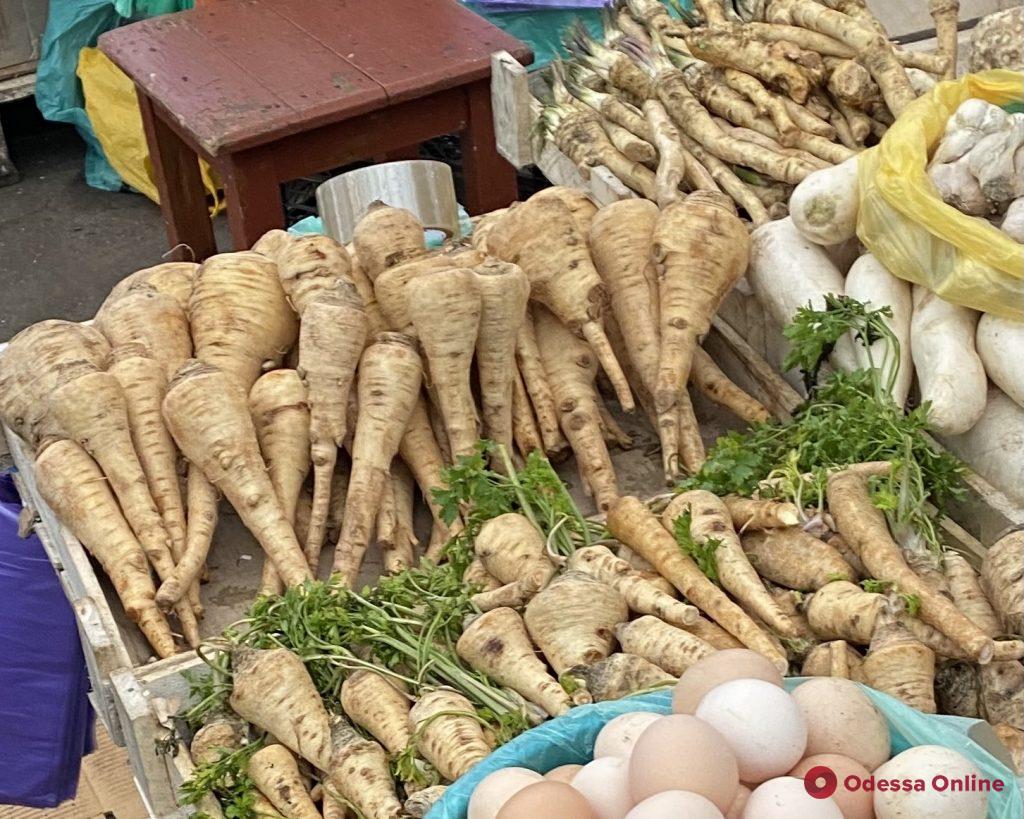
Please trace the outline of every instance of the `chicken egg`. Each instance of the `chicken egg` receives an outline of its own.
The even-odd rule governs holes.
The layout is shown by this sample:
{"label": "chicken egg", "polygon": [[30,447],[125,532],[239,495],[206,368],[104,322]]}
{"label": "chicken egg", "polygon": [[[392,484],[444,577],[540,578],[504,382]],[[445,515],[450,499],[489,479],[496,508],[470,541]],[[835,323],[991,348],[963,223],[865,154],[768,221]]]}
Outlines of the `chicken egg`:
{"label": "chicken egg", "polygon": [[673,712],[692,715],[706,693],[721,684],[736,679],[759,679],[782,688],[782,676],[770,660],[758,653],[748,649],[727,649],[717,651],[702,658],[685,671],[676,685],[673,694]]}
{"label": "chicken egg", "polygon": [[553,769],[545,774],[543,779],[563,782],[571,784],[572,780],[577,772],[581,770],[583,766],[578,764],[567,764]]}
{"label": "chicken egg", "polygon": [[695,716],[715,728],[724,738],[737,761],[740,781],[757,784],[786,773],[803,757],[807,739],[807,729],[800,709],[788,693],[774,684],[756,679],[739,679],[721,684],[705,694],[697,708]]}
{"label": "chicken egg", "polygon": [[674,790],[660,793],[648,798],[636,806],[626,815],[625,819],[682,819],[723,819],[723,813],[710,801],[701,795],[691,792]]}
{"label": "chicken egg", "polygon": [[863,789],[851,790],[843,786],[844,781],[852,775],[863,781],[870,777],[870,773],[863,765],[847,756],[836,754],[818,754],[803,758],[788,775],[803,779],[810,770],[817,767],[827,767],[836,775],[837,787],[831,797],[839,807],[845,819],[874,819],[874,813],[872,792]]}
{"label": "chicken egg", "polygon": [[619,756],[608,756],[596,759],[584,766],[573,778],[571,786],[585,796],[599,819],[623,819],[634,804],[630,792],[629,759]]}
{"label": "chicken egg", "polygon": [[467,819],[494,819],[504,804],[516,793],[529,785],[544,780],[541,775],[529,769],[518,767],[509,767],[491,773],[477,784],[470,798],[467,813]]}
{"label": "chicken egg", "polygon": [[807,755],[834,753],[850,757],[871,771],[890,757],[890,733],[885,719],[868,698],[852,681],[840,678],[818,677],[800,684],[791,695],[802,711],[807,727]]}
{"label": "chicken egg", "polygon": [[663,716],[652,712],[630,712],[616,717],[609,721],[601,730],[596,737],[593,755],[595,759],[600,757],[616,755],[628,758],[632,752],[635,743],[646,728]]}
{"label": "chicken egg", "polygon": [[530,785],[514,794],[504,805],[498,813],[496,819],[599,819],[586,798],[570,785],[559,781],[544,780]]}
{"label": "chicken egg", "polygon": [[735,796],[739,781],[737,763],[724,738],[711,726],[691,715],[675,714],[662,717],[650,725],[641,735],[630,758],[630,780],[632,797],[638,803],[663,791],[682,790],[700,794],[714,803],[720,811],[727,810]]}
{"label": "chicken egg", "polygon": [[820,819],[843,819],[843,815],[837,804],[831,797],[823,799],[812,797],[805,788],[803,780],[793,777],[785,776],[769,780],[756,788],[751,794],[744,808],[742,819]]}
{"label": "chicken egg", "polygon": [[[877,780],[923,780],[927,785],[924,789],[876,790],[873,796],[873,805],[877,819],[902,819],[907,816],[916,819],[984,819],[988,814],[988,795],[984,789],[963,787],[963,783],[983,779],[983,774],[972,762],[954,749],[937,745],[920,745],[905,750],[878,768],[874,773]],[[1006,787],[1014,787],[1012,781]],[[944,780],[945,786],[937,785]]]}

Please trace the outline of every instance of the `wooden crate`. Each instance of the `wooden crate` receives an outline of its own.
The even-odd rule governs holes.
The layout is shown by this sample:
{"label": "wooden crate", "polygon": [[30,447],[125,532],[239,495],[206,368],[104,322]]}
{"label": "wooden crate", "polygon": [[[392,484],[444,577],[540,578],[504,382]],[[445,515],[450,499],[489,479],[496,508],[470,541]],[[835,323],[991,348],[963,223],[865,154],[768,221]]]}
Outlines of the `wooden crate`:
{"label": "wooden crate", "polygon": [[597,166],[583,171],[551,142],[534,139],[533,128],[540,107],[530,89],[531,73],[505,50],[492,54],[491,93],[497,149],[501,155],[517,168],[535,165],[555,184],[586,190],[599,205],[637,196],[604,166]]}

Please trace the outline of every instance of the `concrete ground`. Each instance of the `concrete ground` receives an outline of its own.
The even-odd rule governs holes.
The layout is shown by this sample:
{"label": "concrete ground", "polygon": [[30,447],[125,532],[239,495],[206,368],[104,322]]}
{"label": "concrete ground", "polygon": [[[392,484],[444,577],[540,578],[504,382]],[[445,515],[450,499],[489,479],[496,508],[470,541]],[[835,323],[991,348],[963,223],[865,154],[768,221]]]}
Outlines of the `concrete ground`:
{"label": "concrete ground", "polygon": [[[88,186],[84,178],[84,144],[71,126],[43,121],[31,99],[0,105],[0,115],[11,156],[22,177],[18,184],[0,188],[0,342],[30,324],[49,317],[83,320],[92,316],[114,283],[133,271],[159,262],[168,247],[158,206],[137,193],[100,191]],[[221,248],[229,248],[224,217],[220,217],[216,225]]]}

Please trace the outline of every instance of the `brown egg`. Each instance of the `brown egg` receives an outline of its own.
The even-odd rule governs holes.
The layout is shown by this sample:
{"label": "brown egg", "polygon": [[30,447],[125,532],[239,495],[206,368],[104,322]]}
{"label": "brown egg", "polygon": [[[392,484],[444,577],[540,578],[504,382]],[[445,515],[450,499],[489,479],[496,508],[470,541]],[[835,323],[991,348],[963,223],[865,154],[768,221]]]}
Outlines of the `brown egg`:
{"label": "brown egg", "polygon": [[705,694],[722,683],[738,679],[756,679],[782,686],[782,677],[771,661],[762,655],[748,649],[726,649],[717,651],[701,659],[685,671],[675,687],[673,697],[673,712],[680,714],[693,714]]}
{"label": "brown egg", "polygon": [[724,738],[710,726],[690,715],[676,714],[662,718],[648,727],[637,741],[630,759],[630,786],[633,799],[638,803],[662,791],[677,790],[694,792],[710,800],[724,813],[733,801],[739,784],[737,763]]}
{"label": "brown egg", "polygon": [[544,780],[557,781],[571,784],[572,780],[576,774],[584,766],[576,764],[567,764],[556,768],[544,774]]}
{"label": "brown egg", "polygon": [[864,781],[871,776],[870,772],[861,764],[852,758],[838,754],[817,754],[805,758],[790,771],[789,776],[803,779],[812,768],[823,766],[828,768],[836,775],[837,787],[831,797],[839,807],[845,819],[874,819],[873,792],[863,789],[851,790],[843,786],[844,780],[852,775]]}
{"label": "brown egg", "polygon": [[854,682],[843,678],[817,677],[802,683],[791,694],[803,713],[807,728],[806,755],[833,753],[852,758],[871,771],[890,758],[890,735],[887,722],[868,697]]}
{"label": "brown egg", "polygon": [[546,780],[529,786],[519,791],[507,801],[498,813],[496,819],[599,819],[585,797],[565,782]]}

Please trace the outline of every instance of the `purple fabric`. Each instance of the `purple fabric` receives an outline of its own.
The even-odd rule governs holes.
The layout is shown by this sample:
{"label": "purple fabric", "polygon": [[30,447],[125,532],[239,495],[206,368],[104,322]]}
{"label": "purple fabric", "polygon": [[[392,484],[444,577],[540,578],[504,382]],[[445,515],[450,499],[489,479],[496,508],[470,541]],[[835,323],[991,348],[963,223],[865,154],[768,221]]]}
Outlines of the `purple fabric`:
{"label": "purple fabric", "polygon": [[76,794],[81,757],[93,749],[93,714],[87,698],[89,681],[73,613],[39,539],[35,535],[23,540],[17,536],[17,522],[21,504],[9,474],[0,475],[0,804],[18,804],[33,807],[53,807]]}

